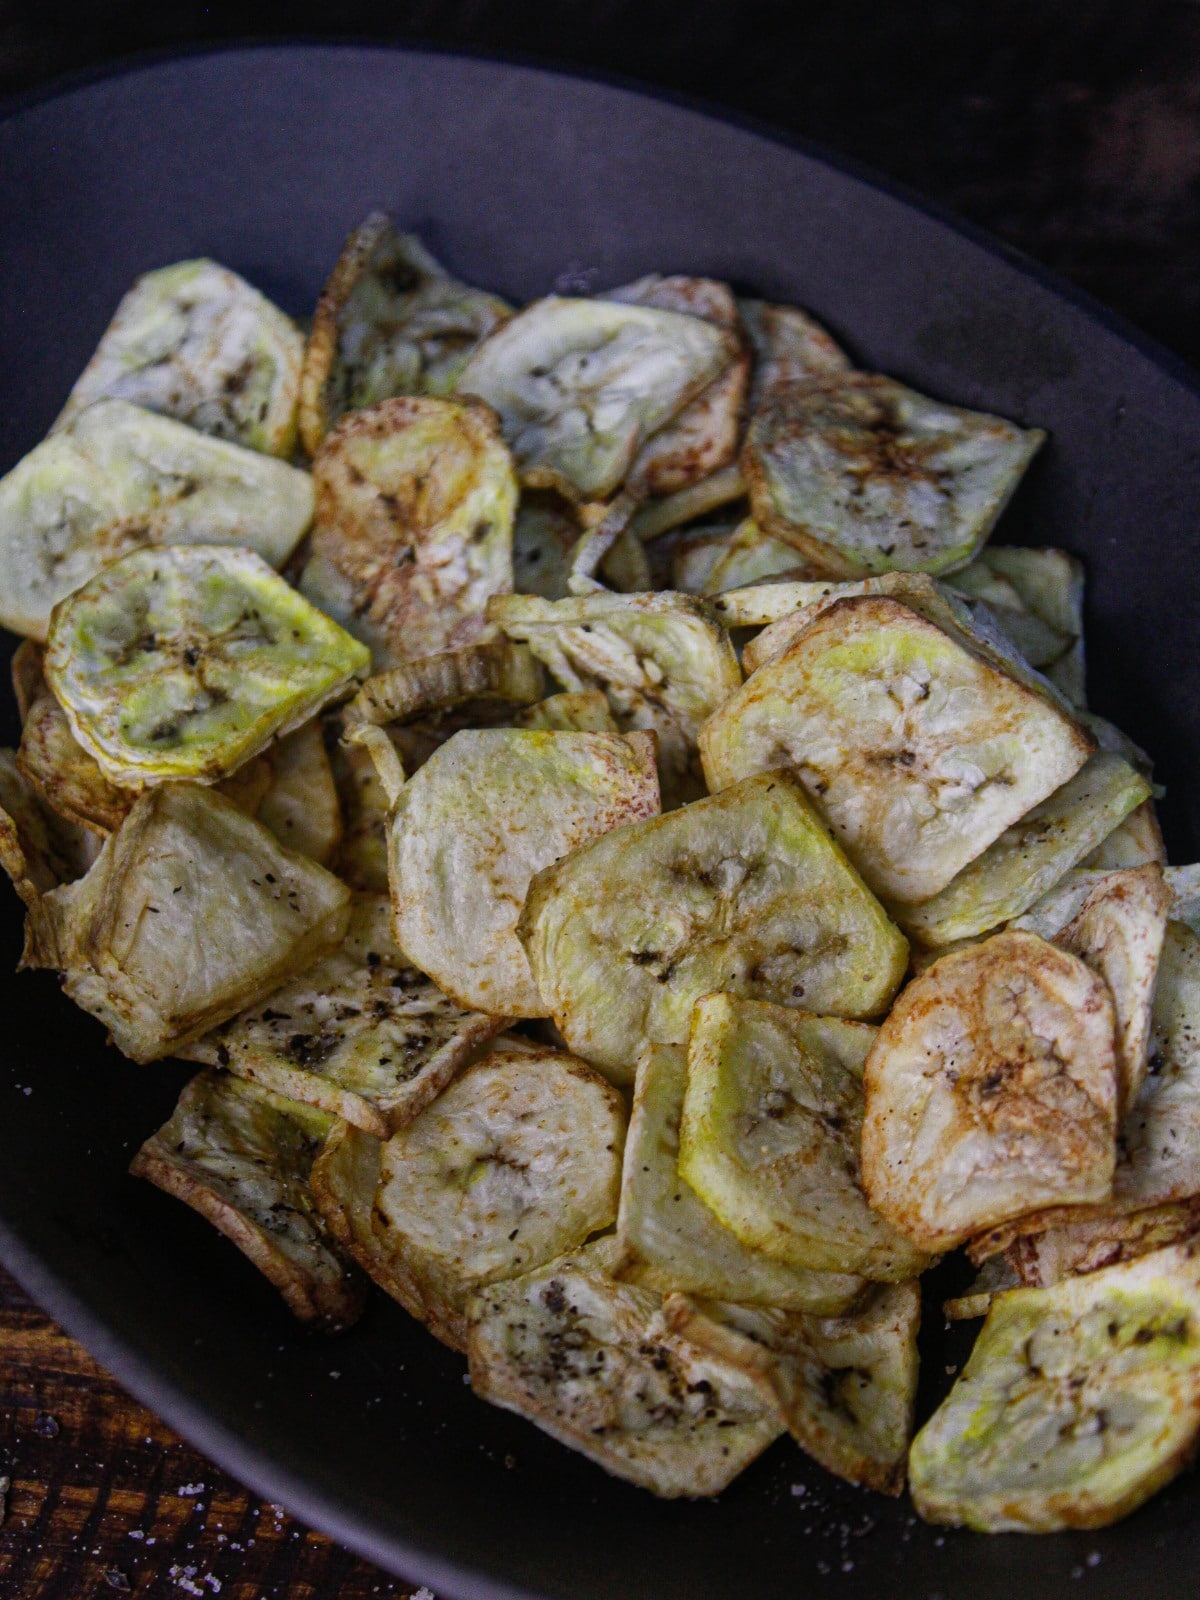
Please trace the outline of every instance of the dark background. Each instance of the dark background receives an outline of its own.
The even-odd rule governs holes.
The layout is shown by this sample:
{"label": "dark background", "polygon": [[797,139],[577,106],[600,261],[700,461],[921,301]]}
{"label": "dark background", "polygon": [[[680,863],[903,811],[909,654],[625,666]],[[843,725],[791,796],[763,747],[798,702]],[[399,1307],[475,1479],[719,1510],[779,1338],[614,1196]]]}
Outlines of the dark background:
{"label": "dark background", "polygon": [[389,4],[256,0],[235,7],[184,0],[107,0],[98,4],[0,0],[0,95],[31,89],[65,71],[91,68],[136,51],[210,40],[295,34],[380,37],[512,53],[631,77],[717,102],[819,141],[917,189],[1066,275],[1200,366],[1200,5],[1190,0],[833,0],[811,9],[796,0],[399,0]]}

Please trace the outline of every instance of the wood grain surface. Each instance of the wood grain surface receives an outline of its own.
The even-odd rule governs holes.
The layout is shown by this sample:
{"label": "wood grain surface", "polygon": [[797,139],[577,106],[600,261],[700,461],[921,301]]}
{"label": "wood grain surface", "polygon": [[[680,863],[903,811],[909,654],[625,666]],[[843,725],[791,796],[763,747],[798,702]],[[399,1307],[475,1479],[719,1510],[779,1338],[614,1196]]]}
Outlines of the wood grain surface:
{"label": "wood grain surface", "polygon": [[0,1595],[5,1600],[114,1600],[123,1595],[162,1600],[374,1600],[412,1596],[413,1587],[390,1578],[251,1494],[204,1459],[125,1393],[87,1353],[29,1301],[12,1279],[0,1271]]}

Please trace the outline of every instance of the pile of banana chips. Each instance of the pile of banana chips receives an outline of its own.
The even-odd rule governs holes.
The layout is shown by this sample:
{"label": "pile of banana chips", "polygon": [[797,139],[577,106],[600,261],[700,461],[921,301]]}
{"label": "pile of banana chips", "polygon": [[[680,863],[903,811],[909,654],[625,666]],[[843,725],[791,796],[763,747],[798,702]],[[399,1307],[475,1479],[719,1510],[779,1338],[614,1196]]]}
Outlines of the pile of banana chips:
{"label": "pile of banana chips", "polygon": [[[334,1331],[354,1322],[371,1280],[467,1359],[473,1389],[660,1496],[713,1496],[784,1432],[833,1474],[891,1495],[908,1486],[922,1517],[988,1531],[1100,1526],[1134,1509],[1180,1469],[1200,1438],[1200,867],[1166,867],[1147,756],[1084,703],[1083,570],[1064,550],[987,543],[1044,436],[861,370],[805,311],[736,297],[723,282],[657,274],[589,298],[548,296],[520,309],[458,280],[386,216],[373,214],[346,242],[306,333],[239,276],[207,260],[150,271],[126,295],[48,437],[0,481],[0,622],[24,637],[12,661],[21,743],[0,755],[0,857],[26,907],[24,966],[48,968],[134,1062],[185,1059],[200,1068],[131,1168],[208,1217],[267,1276],[299,1318]],[[985,1319],[965,1369],[913,1439],[921,1274],[961,1249],[980,1272],[945,1315]]]}

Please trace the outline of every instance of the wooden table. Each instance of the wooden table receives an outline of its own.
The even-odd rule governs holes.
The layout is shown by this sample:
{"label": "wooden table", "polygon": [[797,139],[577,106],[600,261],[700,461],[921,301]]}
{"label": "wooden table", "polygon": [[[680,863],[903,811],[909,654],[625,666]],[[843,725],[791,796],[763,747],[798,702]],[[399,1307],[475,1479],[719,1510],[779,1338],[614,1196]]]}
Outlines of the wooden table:
{"label": "wooden table", "polygon": [[248,1492],[201,1456],[134,1400],[0,1270],[0,1485],[0,1594],[7,1600],[102,1600],[130,1594],[150,1600],[370,1600],[413,1595],[412,1587],[387,1576]]}

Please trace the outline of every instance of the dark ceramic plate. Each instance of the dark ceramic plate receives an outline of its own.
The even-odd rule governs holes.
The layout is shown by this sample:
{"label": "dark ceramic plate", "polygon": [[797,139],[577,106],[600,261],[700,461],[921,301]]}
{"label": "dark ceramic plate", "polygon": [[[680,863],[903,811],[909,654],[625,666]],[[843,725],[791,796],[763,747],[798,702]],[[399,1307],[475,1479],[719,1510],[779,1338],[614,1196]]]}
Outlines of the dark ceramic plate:
{"label": "dark ceramic plate", "polygon": [[[1005,520],[1003,538],[1064,544],[1088,559],[1092,699],[1159,756],[1174,860],[1192,859],[1200,842],[1200,393],[1170,361],[1004,252],[865,179],[762,133],[628,90],[510,65],[385,49],[304,46],[247,50],[162,62],[53,95],[0,123],[0,468],[6,468],[45,432],[123,290],[142,269],[204,252],[238,269],[296,314],[309,310],[346,231],[373,205],[385,204],[465,276],[520,300],[557,286],[609,286],[653,268],[707,273],[814,309],[863,362],[947,398],[1048,428],[1051,441]],[[169,1111],[186,1069],[126,1064],[44,975],[0,977],[0,1253],[33,1294],[135,1393],[247,1484],[384,1565],[452,1600],[516,1596],[576,1600],[785,1600],[811,1592],[866,1598],[1191,1595],[1200,1558],[1200,1485],[1187,1476],[1115,1531],[1038,1539],[944,1534],[915,1523],[909,1507],[835,1484],[787,1442],[774,1448],[716,1503],[667,1504],[613,1481],[520,1421],[474,1400],[460,1362],[380,1296],[353,1333],[332,1343],[303,1334],[237,1253],[180,1205],[125,1175],[130,1153]],[[941,1317],[933,1316],[925,1346],[926,1408],[946,1381]],[[16,899],[0,898],[0,972],[11,973],[21,940]]]}

